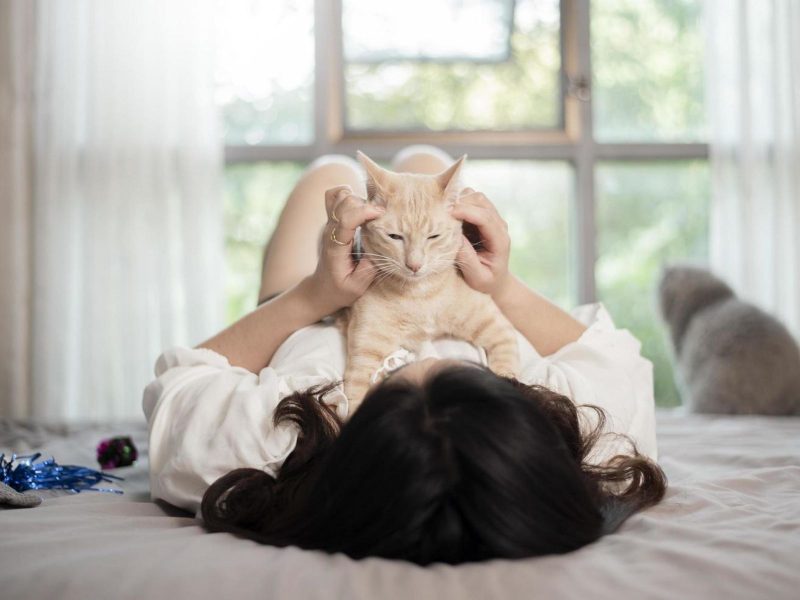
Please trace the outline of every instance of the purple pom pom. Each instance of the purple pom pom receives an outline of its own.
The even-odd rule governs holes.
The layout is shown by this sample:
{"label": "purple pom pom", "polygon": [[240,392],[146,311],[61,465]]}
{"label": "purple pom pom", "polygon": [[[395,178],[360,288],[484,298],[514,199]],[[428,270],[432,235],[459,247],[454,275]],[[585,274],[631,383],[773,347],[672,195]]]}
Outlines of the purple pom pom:
{"label": "purple pom pom", "polygon": [[132,465],[138,459],[138,453],[134,444],[131,438],[127,436],[121,436],[103,440],[100,442],[97,448],[97,458],[98,462],[104,470]]}

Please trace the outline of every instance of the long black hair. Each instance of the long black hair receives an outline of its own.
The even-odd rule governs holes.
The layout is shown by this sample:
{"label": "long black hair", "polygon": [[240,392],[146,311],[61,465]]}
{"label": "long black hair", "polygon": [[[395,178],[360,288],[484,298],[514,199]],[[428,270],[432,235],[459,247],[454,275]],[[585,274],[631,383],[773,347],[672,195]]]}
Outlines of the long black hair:
{"label": "long black hair", "polygon": [[662,499],[667,483],[661,468],[632,449],[629,454],[617,456],[601,466],[587,464],[587,457],[601,435],[605,417],[600,409],[587,407],[597,415],[593,429],[570,400],[541,386],[529,386],[468,365],[443,368],[420,385],[394,376],[373,389],[346,424],[322,401],[335,384],[298,393],[281,401],[274,416],[275,424],[293,422],[301,429],[295,450],[286,459],[277,477],[253,468],[236,469],[215,481],[204,494],[201,509],[207,530],[233,532],[266,544],[338,552],[357,558],[372,556],[406,560],[423,565],[438,561],[452,564],[496,558],[515,558],[573,551],[616,529],[629,515]]}

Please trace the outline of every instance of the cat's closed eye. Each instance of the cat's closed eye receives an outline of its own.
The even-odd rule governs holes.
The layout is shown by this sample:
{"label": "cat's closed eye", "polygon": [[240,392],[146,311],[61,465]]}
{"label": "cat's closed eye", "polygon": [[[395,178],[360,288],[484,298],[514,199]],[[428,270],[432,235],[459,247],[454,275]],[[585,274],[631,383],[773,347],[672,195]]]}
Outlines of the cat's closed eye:
{"label": "cat's closed eye", "polygon": [[433,235],[429,235],[427,239],[432,240],[430,239],[435,239],[441,236],[439,235],[441,234],[435,234]]}
{"label": "cat's closed eye", "polygon": [[403,236],[399,234],[390,233],[392,234],[387,234],[389,238],[393,239],[394,240],[403,240]]}

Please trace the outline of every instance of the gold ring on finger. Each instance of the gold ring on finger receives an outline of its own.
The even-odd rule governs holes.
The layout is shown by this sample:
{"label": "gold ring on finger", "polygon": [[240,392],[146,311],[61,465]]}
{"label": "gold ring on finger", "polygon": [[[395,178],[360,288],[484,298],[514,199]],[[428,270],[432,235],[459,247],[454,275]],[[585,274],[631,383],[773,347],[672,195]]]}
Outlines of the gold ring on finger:
{"label": "gold ring on finger", "polygon": [[349,242],[342,242],[336,239],[335,233],[336,227],[334,226],[331,231],[331,234],[330,239],[336,244],[342,246],[346,246],[350,245],[351,242],[352,244],[352,240]]}

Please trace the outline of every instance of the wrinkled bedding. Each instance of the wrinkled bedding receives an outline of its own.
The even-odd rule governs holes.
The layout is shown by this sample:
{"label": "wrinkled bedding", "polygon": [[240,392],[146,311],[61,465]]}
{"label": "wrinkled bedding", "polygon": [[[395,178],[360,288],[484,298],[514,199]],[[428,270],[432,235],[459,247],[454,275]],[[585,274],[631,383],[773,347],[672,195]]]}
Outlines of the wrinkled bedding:
{"label": "wrinkled bedding", "polygon": [[344,556],[262,546],[224,533],[206,534],[191,515],[149,499],[147,468],[147,437],[144,423],[122,423],[111,426],[47,427],[0,421],[0,452],[26,454],[38,450],[62,463],[96,467],[94,450],[100,439],[114,435],[132,435],[141,455],[137,465],[112,471],[126,478],[116,486],[125,494],[45,492],[43,505],[29,509],[0,508],[0,594],[1,598],[76,599],[112,597],[116,599],[323,598],[434,598],[441,600],[472,598],[727,598],[800,598],[800,418],[688,416],[664,411],[658,415],[659,459],[670,480],[669,494],[661,504],[630,519],[619,532],[572,554],[517,561],[500,561],[456,567],[438,565],[428,568],[375,559],[353,561]]}

